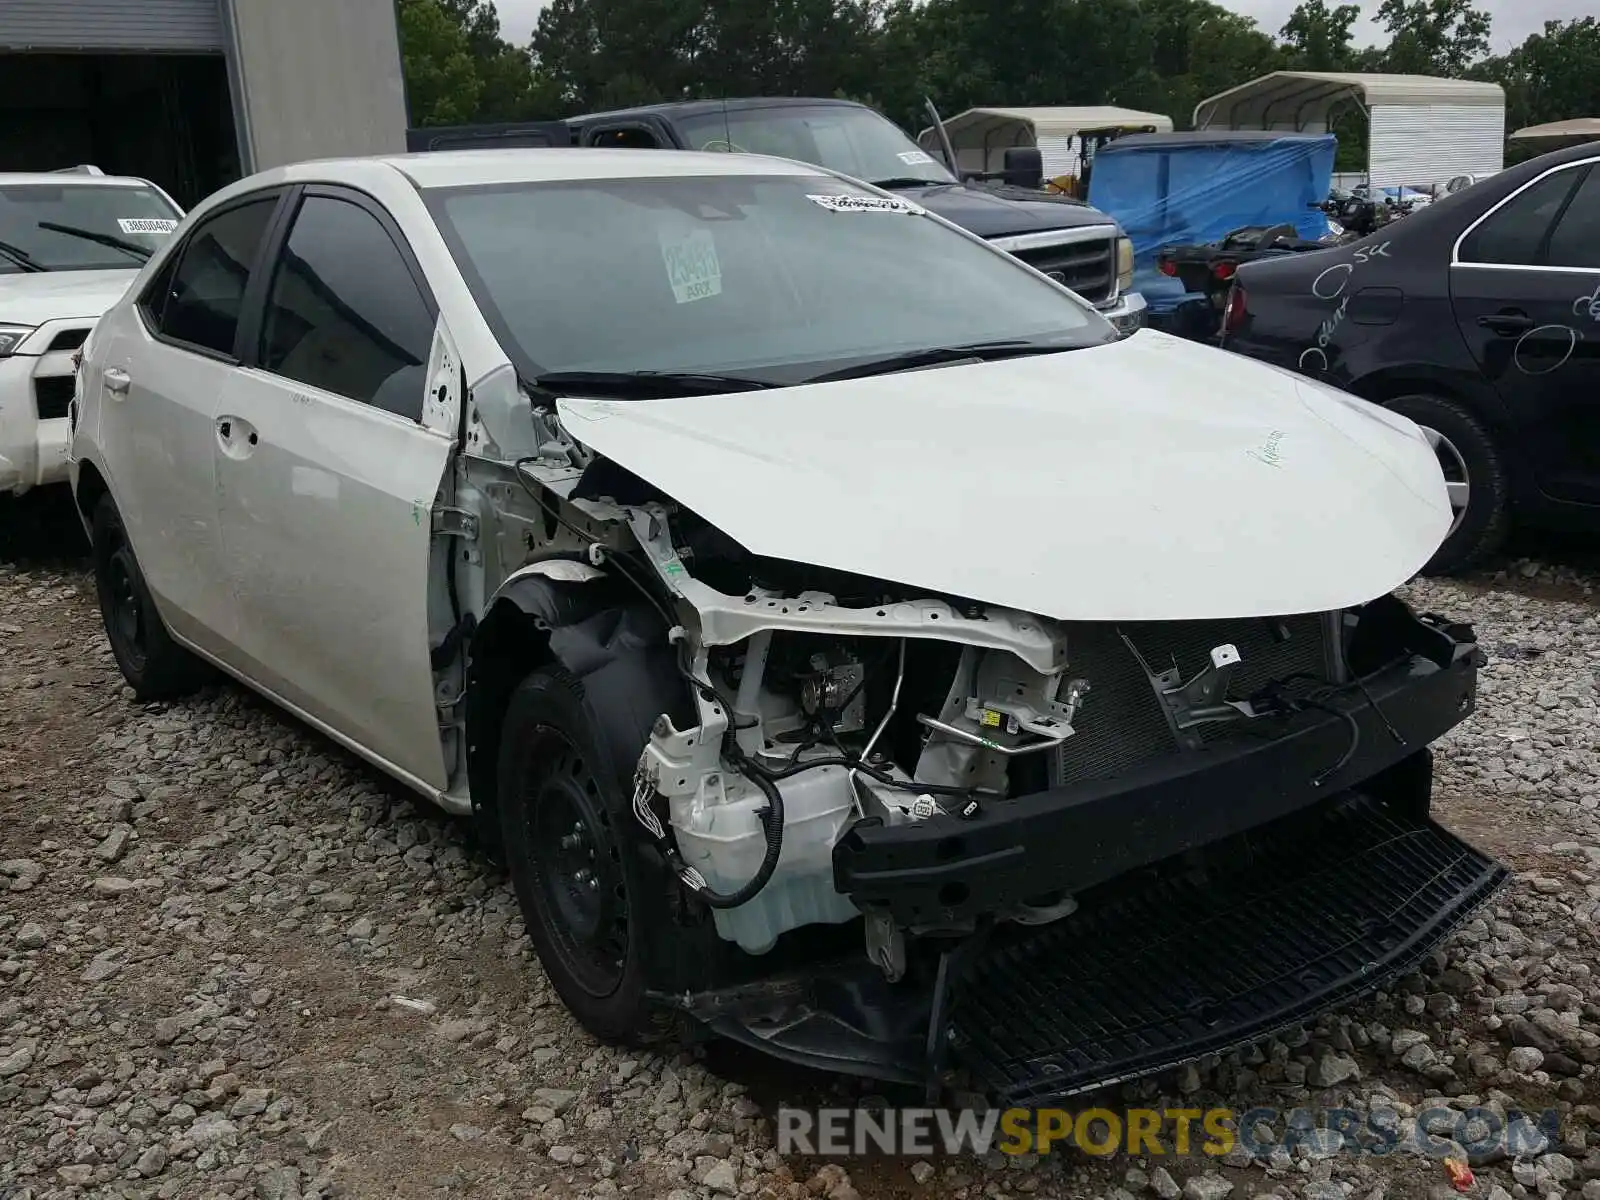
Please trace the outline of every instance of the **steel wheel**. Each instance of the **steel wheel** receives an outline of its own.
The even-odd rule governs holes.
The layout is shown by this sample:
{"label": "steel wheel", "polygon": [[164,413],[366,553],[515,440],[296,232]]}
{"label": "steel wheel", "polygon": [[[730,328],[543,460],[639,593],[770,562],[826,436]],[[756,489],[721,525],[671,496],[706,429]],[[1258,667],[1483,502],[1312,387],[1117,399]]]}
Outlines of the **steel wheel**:
{"label": "steel wheel", "polygon": [[626,886],[616,836],[591,769],[570,739],[558,729],[541,725],[529,753],[538,766],[527,778],[522,807],[534,903],[569,973],[584,990],[597,997],[611,995],[621,984],[627,960],[629,935]]}
{"label": "steel wheel", "polygon": [[146,628],[143,608],[136,581],[137,577],[130,548],[123,537],[118,542],[107,560],[107,575],[111,604],[111,632],[119,641],[125,652],[137,667],[142,668],[147,658]]}
{"label": "steel wheel", "polygon": [[1445,476],[1448,496],[1453,515],[1453,519],[1447,537],[1455,533],[1466,516],[1470,500],[1470,479],[1464,456],[1452,441],[1436,430],[1425,426],[1419,426],[1433,448]]}

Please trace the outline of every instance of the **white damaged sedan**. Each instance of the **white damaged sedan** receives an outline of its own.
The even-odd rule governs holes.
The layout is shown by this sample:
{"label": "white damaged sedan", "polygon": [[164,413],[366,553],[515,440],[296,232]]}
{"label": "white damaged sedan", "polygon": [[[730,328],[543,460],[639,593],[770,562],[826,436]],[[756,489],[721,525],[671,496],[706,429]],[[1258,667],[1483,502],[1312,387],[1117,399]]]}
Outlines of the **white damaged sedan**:
{"label": "white damaged sedan", "polygon": [[1444,481],[1427,441],[1407,420],[1295,376],[1147,330],[1125,338],[1071,291],[905,200],[804,164],[740,155],[560,149],[312,162],[244,179],[197,207],[91,335],[81,369],[71,468],[114,656],[140,698],[173,698],[226,671],[482,831],[509,868],[533,943],[556,991],[596,1036],[640,1043],[674,1028],[735,1038],[791,1060],[937,1087],[959,1069],[1008,1103],[1037,1104],[1229,1048],[1406,971],[1500,884],[1504,871],[1430,819],[1431,742],[1471,713],[1481,658],[1470,629],[1390,596],[1431,556],[1452,522]]}

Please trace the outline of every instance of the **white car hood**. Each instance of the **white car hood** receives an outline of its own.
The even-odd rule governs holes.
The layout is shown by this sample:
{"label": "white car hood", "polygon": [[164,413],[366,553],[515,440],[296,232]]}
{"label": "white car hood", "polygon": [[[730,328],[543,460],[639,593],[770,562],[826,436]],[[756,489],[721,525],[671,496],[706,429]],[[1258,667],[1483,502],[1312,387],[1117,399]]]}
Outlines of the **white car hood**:
{"label": "white car hood", "polygon": [[1449,531],[1451,512],[1438,462],[1415,424],[1362,401],[1260,363],[1147,330],[1115,344],[1063,353],[761,392],[637,402],[562,399],[559,413],[573,437],[652,484],[757,554],[842,570],[1063,620],[1203,619],[1322,611],[1364,602],[1397,588],[1423,566]]}
{"label": "white car hood", "polygon": [[37,326],[53,320],[79,318],[98,318],[119,300],[139,271],[135,270],[70,270],[0,275],[0,324]]}

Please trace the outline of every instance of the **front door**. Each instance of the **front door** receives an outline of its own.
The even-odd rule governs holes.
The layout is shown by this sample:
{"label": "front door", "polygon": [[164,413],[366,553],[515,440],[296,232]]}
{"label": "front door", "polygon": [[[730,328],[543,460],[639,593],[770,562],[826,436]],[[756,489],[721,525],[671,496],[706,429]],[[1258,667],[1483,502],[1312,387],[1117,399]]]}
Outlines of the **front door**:
{"label": "front door", "polygon": [[126,453],[107,463],[113,495],[149,588],[169,629],[209,653],[220,654],[233,618],[229,593],[220,583],[221,571],[212,444],[213,423],[219,400],[236,371],[235,346],[243,298],[282,192],[272,191],[246,197],[204,218],[167,260],[139,300],[136,319],[111,326],[100,379],[101,445],[126,448]]}
{"label": "front door", "polygon": [[1452,299],[1457,322],[1482,371],[1499,393],[1528,448],[1534,483],[1551,499],[1600,505],[1600,163],[1588,160],[1563,165],[1530,183],[1487,214],[1461,238],[1451,269]]}
{"label": "front door", "polygon": [[318,186],[298,194],[271,271],[249,304],[258,313],[246,362],[218,406],[213,431],[223,561],[236,598],[235,645],[245,672],[388,765],[433,790],[446,786],[429,650],[431,515],[453,443],[449,434],[421,423],[437,311],[394,222],[367,197]]}

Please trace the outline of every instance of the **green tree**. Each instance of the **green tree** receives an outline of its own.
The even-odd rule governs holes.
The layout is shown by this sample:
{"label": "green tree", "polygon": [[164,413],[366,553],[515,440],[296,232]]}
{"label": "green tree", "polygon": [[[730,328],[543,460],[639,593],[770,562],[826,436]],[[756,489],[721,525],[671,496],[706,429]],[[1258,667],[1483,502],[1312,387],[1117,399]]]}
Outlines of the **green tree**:
{"label": "green tree", "polygon": [[531,52],[504,41],[495,8],[484,0],[399,0],[400,27],[406,81],[413,125],[508,121],[552,115],[556,100],[547,82],[534,74]]}
{"label": "green tree", "polygon": [[866,90],[875,80],[877,21],[869,0],[719,0],[706,6],[681,0],[553,0],[541,13],[531,44],[538,72],[548,75],[561,98],[573,108],[582,109],[691,97],[726,97],[755,94],[822,95]]}
{"label": "green tree", "polygon": [[1506,89],[1508,126],[1512,129],[1575,117],[1600,114],[1600,22],[1591,16],[1562,22],[1546,22],[1542,32],[1530,35],[1522,44],[1503,57],[1487,60],[1473,73],[1499,83]]}
{"label": "green tree", "polygon": [[1281,47],[1252,20],[1205,0],[1140,0],[1139,9],[1146,24],[1151,53],[1144,70],[1135,74],[1135,106],[1170,115],[1179,129],[1189,127],[1193,112],[1199,101],[1255,76],[1286,66]]}
{"label": "green tree", "polygon": [[1384,56],[1384,68],[1390,72],[1432,75],[1459,78],[1488,54],[1491,17],[1470,0],[1383,0],[1377,18],[1392,38]]}
{"label": "green tree", "polygon": [[483,0],[437,0],[441,8],[464,33],[480,84],[475,121],[510,121],[540,114],[535,111],[540,107],[531,54],[527,48],[512,45],[503,38],[498,15],[493,5]]}
{"label": "green tree", "polygon": [[475,119],[483,86],[466,32],[440,0],[399,0],[399,28],[410,121],[413,126],[461,123]]}
{"label": "green tree", "polygon": [[1301,0],[1279,32],[1285,47],[1285,57],[1291,69],[1317,71],[1343,71],[1351,69],[1353,63],[1352,30],[1361,8],[1354,4],[1338,4],[1330,7],[1326,0]]}

